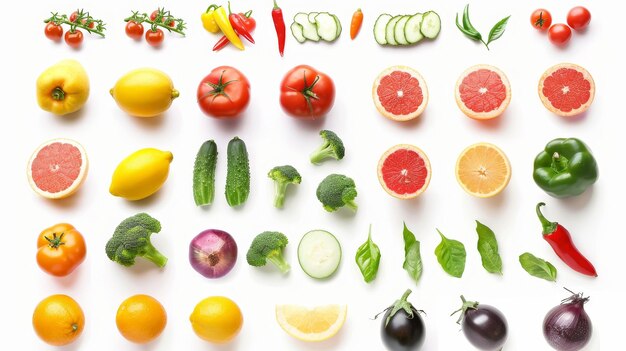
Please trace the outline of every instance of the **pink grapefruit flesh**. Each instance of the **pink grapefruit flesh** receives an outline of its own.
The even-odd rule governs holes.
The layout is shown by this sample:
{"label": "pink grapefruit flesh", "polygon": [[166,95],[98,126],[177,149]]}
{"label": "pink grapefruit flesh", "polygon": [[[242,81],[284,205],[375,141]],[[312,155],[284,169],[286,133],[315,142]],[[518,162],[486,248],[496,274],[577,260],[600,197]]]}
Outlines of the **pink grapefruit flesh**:
{"label": "pink grapefruit flesh", "polygon": [[401,199],[411,199],[416,197],[426,190],[429,184],[431,176],[431,169],[429,160],[423,151],[416,146],[404,144],[400,144],[393,147],[386,151],[381,157],[378,166],[378,178],[383,189],[392,196]]}
{"label": "pink grapefruit flesh", "polygon": [[458,79],[455,89],[455,96],[457,104],[464,114],[473,119],[482,120],[491,119],[500,116],[506,109],[510,103],[511,95],[511,90],[509,82],[506,76],[502,71],[495,67],[487,65],[476,65],[466,70]]}
{"label": "pink grapefruit flesh", "polygon": [[88,166],[88,161],[85,151],[81,145],[73,140],[65,139],[53,139],[39,146],[32,155],[28,165],[27,174],[31,187],[38,194],[49,199],[59,199],[67,197],[75,193],[83,182],[87,174]]}
{"label": "pink grapefruit flesh", "polygon": [[566,117],[574,116],[584,112],[589,108],[593,101],[595,93],[595,85],[592,77],[587,70],[580,66],[574,64],[562,63],[549,68],[540,78],[538,90],[540,98],[545,107],[552,112],[558,115]]}
{"label": "pink grapefruit flesh", "polygon": [[423,112],[427,105],[428,101],[428,90],[425,82],[423,78],[418,72],[411,68],[403,66],[392,66],[381,72],[374,82],[372,94],[375,105],[378,111],[387,118],[397,121],[408,121],[416,118]]}

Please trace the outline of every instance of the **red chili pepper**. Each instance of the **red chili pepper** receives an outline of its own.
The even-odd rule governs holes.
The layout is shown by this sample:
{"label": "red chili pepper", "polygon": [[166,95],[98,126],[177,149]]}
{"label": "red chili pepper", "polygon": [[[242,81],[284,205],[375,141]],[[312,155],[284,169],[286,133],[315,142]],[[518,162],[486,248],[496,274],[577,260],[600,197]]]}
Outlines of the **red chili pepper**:
{"label": "red chili pepper", "polygon": [[276,0],[274,0],[274,6],[272,12],[272,17],[277,35],[279,52],[282,57],[284,53],[285,42],[286,36],[286,31],[285,24],[283,16],[282,9],[277,5]]}
{"label": "red chili pepper", "polygon": [[250,42],[254,44],[255,42],[251,34],[246,28],[245,24],[244,24],[246,16],[239,14],[230,12],[230,2],[228,2],[229,20],[234,30],[240,35]]}
{"label": "red chili pepper", "polygon": [[583,256],[576,247],[573,242],[569,231],[557,222],[551,222],[546,219],[541,212],[541,207],[545,205],[545,203],[539,203],[536,207],[536,213],[543,227],[543,237],[552,247],[555,252],[563,262],[567,264],[571,268],[580,273],[590,276],[597,277],[597,273],[592,263]]}
{"label": "red chili pepper", "polygon": [[[251,17],[252,11],[249,11],[244,14],[240,13],[238,14],[244,18],[243,23],[248,32],[253,32],[256,27],[256,23],[255,19]],[[216,43],[213,48],[213,51],[218,51],[222,49],[227,46],[230,42],[226,36],[222,36]]]}

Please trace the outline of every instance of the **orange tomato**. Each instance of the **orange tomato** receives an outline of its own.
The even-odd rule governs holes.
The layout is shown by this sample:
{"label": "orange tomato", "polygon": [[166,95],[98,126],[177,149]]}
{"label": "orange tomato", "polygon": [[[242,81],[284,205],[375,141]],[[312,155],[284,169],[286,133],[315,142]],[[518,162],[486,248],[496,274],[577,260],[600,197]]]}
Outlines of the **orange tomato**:
{"label": "orange tomato", "polygon": [[37,335],[45,342],[51,345],[57,346],[61,346],[69,344],[75,341],[81,334],[84,328],[85,318],[82,309],[76,301],[67,295],[52,295],[41,301],[37,306],[33,314],[32,321],[33,327]]}
{"label": "orange tomato", "polygon": [[65,223],[60,223],[46,229],[40,233],[37,243],[38,250],[37,253],[37,262],[41,269],[50,274],[56,276],[66,276],[72,272],[84,261],[86,254],[86,245],[83,237],[72,225]]}

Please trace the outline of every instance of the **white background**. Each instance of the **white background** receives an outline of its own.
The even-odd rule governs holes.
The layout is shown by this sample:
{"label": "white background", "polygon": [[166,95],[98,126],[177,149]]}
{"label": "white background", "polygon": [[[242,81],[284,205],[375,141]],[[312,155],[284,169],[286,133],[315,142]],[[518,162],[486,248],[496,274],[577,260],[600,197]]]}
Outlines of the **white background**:
{"label": "white background", "polygon": [[[426,350],[471,350],[451,314],[460,304],[459,295],[497,306],[507,317],[510,330],[506,350],[549,350],[540,330],[545,313],[567,295],[562,286],[593,296],[586,308],[594,323],[594,335],[587,350],[616,349],[612,324],[622,317],[616,307],[624,305],[615,291],[621,284],[624,241],[620,218],[623,162],[621,93],[617,30],[624,8],[622,2],[586,2],[594,17],[587,33],[575,34],[566,50],[555,48],[529,25],[529,14],[538,6],[549,6],[555,21],[565,21],[566,12],[578,1],[472,1],[472,21],[484,35],[502,16],[513,15],[503,37],[491,45],[491,52],[464,37],[454,26],[455,13],[462,11],[465,1],[280,1],[287,24],[297,11],[331,11],[339,16],[345,29],[338,42],[300,45],[288,34],[285,57],[280,59],[270,15],[271,1],[233,1],[234,10],[253,9],[258,22],[257,43],[243,52],[227,49],[215,54],[210,50],[218,37],[204,32],[198,17],[208,4],[201,1],[124,1],[122,5],[99,1],[35,1],[11,3],[4,39],[10,63],[3,65],[5,121],[2,133],[4,200],[4,249],[0,257],[3,277],[0,349],[52,350],[38,339],[30,326],[33,307],[47,295],[62,293],[74,297],[84,309],[87,323],[82,337],[67,350],[383,350],[379,335],[380,321],[369,320],[410,288],[414,291],[409,300],[428,313]],[[555,137],[579,137],[591,145],[602,171],[596,186],[576,199],[556,200],[543,193],[532,181],[532,160],[545,144]],[[82,142],[90,158],[89,175],[81,190],[69,199],[53,202],[40,198],[29,189],[24,170],[30,154],[41,142],[62,136]],[[508,75],[513,91],[512,101],[504,116],[492,122],[476,122],[465,117],[454,103],[453,88],[459,73],[478,62],[496,65]],[[402,124],[389,121],[378,115],[371,100],[371,84],[381,70],[396,63],[414,67],[426,78],[431,103],[418,121]],[[337,89],[335,106],[325,120],[312,123],[287,118],[278,105],[279,83],[286,70],[305,62],[333,76]],[[182,94],[161,118],[136,119],[120,111],[108,92],[119,76],[144,65],[167,71]],[[584,117],[569,120],[553,115],[543,107],[536,93],[538,79],[549,66],[566,61],[578,63],[592,72],[597,88],[595,103]],[[514,173],[507,189],[498,198],[473,199],[458,186],[454,174],[455,159],[466,146],[479,141],[496,143],[507,153]],[[157,195],[134,204],[108,194],[109,179],[117,163],[132,151],[151,146],[174,152],[169,180]],[[56,117],[37,108],[34,82],[41,71],[63,58],[75,58],[85,66],[91,81],[91,97],[82,111],[70,117]],[[426,151],[432,164],[433,178],[427,191],[416,200],[403,202],[387,196],[378,183],[375,168],[381,153],[397,143],[412,143]],[[252,101],[245,115],[233,124],[204,117],[194,100],[197,84],[213,67],[230,63],[247,74],[252,86]],[[131,269],[109,262],[103,248],[120,220],[144,210],[160,220],[164,228],[152,241],[170,260],[163,271],[141,260]],[[309,345],[292,339],[275,324],[274,305],[285,303],[348,303],[348,317],[342,332],[327,342]],[[88,258],[72,276],[60,280],[42,272],[35,263],[36,237],[42,229],[64,220],[75,225],[87,238]],[[206,344],[193,334],[188,318],[197,301],[212,295],[225,295],[237,301],[246,319],[241,334],[233,343],[220,347]],[[160,338],[149,346],[133,346],[118,334],[114,321],[119,302],[136,293],[148,293],[161,301],[168,311],[168,326]],[[444,26],[437,40],[406,48],[378,47],[371,34],[374,20],[380,13],[403,14],[432,10],[439,12]],[[189,240],[208,227],[230,231],[240,247],[239,263],[226,278],[208,281],[190,268],[187,256]],[[328,229],[341,240],[344,256],[339,272],[329,281],[313,281],[300,270],[294,251],[302,234],[316,228]],[[42,21],[52,11],[69,13],[81,6],[108,24],[106,40],[87,34],[82,49],[76,51],[45,39]],[[125,37],[123,19],[133,10],[149,12],[161,4],[190,23],[185,39],[168,33],[160,50]],[[592,280],[571,270],[558,259],[542,236],[533,208],[538,201],[546,201],[545,215],[569,227],[578,247],[595,264],[600,276]],[[240,209],[229,209],[223,196],[226,144],[236,134],[247,142],[251,160],[252,190],[248,202]],[[273,270],[250,268],[245,261],[245,253],[253,236],[268,229],[285,232],[291,241],[286,254],[294,269],[286,277]],[[216,203],[208,209],[195,208],[191,190],[192,162],[202,141],[216,139],[219,149]],[[318,181],[333,171],[354,177],[359,190],[358,213],[325,213],[314,194]],[[465,243],[469,255],[463,279],[451,278],[440,268],[432,251],[440,240],[434,228]],[[490,226],[497,234],[504,263],[504,276],[486,274],[476,250],[475,218]],[[265,175],[273,165],[289,163],[298,168],[304,177],[302,185],[289,191],[284,211],[272,207],[273,185]],[[377,280],[366,286],[354,262],[355,249],[365,240],[369,223],[383,256]],[[314,166],[308,163],[308,154],[318,146],[321,127],[337,131],[348,148],[345,160]],[[417,286],[401,267],[403,259],[402,221],[406,221],[422,244],[424,275]],[[556,284],[531,277],[519,267],[518,256],[527,250],[554,263],[560,273]],[[362,32],[356,41],[349,40],[350,16],[359,5],[365,14]]]}

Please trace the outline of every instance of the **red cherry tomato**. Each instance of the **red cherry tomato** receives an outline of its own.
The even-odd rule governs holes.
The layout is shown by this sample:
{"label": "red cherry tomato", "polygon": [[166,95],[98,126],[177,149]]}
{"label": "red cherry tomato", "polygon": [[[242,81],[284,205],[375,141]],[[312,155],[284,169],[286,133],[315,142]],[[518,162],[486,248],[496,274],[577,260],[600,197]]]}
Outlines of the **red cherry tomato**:
{"label": "red cherry tomato", "polygon": [[[70,15],[69,20],[71,22],[75,22],[78,16],[78,12],[76,11],[75,11]],[[95,23],[94,22],[90,22],[92,23],[89,23],[88,28],[92,29],[95,27]],[[80,22],[84,25],[87,21],[88,20],[84,19]]]}
{"label": "red cherry tomato", "polygon": [[552,23],[552,18],[550,12],[547,10],[541,8],[534,11],[531,15],[530,21],[534,28],[541,31],[545,31],[549,29]]}
{"label": "red cherry tomato", "polygon": [[226,66],[221,66],[212,70],[200,83],[197,90],[197,101],[202,111],[209,116],[219,118],[234,118],[241,114],[247,108],[250,98],[250,85],[248,79],[238,70],[232,67]]}
{"label": "red cherry tomato", "polygon": [[164,34],[162,30],[158,29],[155,31],[151,30],[146,31],[145,37],[148,44],[154,47],[158,47],[159,46],[163,43],[164,39]]}
{"label": "red cherry tomato", "polygon": [[79,48],[81,45],[83,41],[83,33],[79,30],[75,30],[74,32],[68,31],[65,35],[65,41],[70,47],[75,48]]}
{"label": "red cherry tomato", "polygon": [[571,9],[568,13],[567,18],[567,22],[569,26],[575,30],[580,31],[586,28],[590,22],[591,18],[591,14],[590,14],[589,10],[582,6],[578,6]]}
{"label": "red cherry tomato", "polygon": [[569,26],[564,24],[560,23],[559,24],[555,24],[550,27],[548,34],[549,40],[555,45],[559,46],[563,46],[568,43],[572,35],[572,32]]}
{"label": "red cherry tomato", "polygon": [[45,27],[45,36],[49,39],[55,41],[60,41],[63,35],[63,30],[62,26],[56,24],[51,22],[49,22]]}
{"label": "red cherry tomato", "polygon": [[144,29],[142,24],[134,21],[128,21],[125,28],[126,35],[135,40],[139,40],[143,37]]}
{"label": "red cherry tomato", "polygon": [[[150,18],[153,22],[155,20],[158,14],[159,10],[158,8],[157,10],[155,10],[151,13]],[[175,21],[171,20],[168,25],[170,27],[175,27]],[[163,21],[162,22],[163,24]]]}
{"label": "red cherry tomato", "polygon": [[284,111],[290,115],[297,118],[310,118],[315,119],[323,116],[329,112],[334,104],[335,90],[333,80],[327,75],[307,65],[299,65],[290,70],[284,77],[281,86],[280,102]]}

